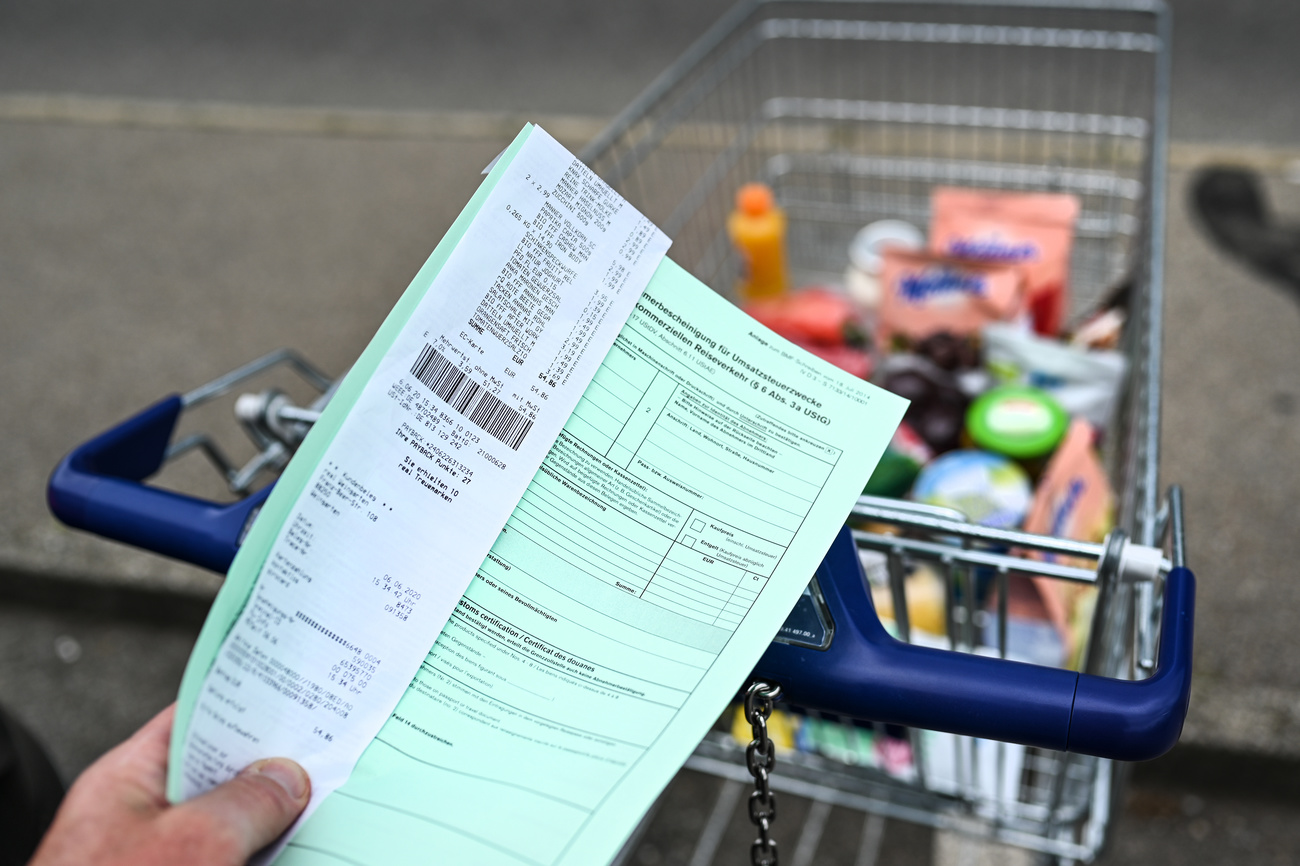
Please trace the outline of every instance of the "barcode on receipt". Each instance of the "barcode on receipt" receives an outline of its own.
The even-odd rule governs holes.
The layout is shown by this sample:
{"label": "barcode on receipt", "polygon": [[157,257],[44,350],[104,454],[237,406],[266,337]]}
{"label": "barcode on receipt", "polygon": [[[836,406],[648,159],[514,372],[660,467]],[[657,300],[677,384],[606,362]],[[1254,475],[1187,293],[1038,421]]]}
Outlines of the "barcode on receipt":
{"label": "barcode on receipt", "polygon": [[448,406],[487,433],[513,450],[518,450],[533,425],[533,420],[500,401],[497,397],[472,380],[454,364],[431,345],[427,344],[411,369],[412,374]]}

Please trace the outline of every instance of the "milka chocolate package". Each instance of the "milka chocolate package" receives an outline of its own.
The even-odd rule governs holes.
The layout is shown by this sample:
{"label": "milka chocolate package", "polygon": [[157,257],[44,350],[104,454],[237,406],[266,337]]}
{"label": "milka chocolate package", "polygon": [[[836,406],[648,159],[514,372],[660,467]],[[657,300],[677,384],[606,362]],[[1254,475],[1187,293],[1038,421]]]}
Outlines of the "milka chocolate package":
{"label": "milka chocolate package", "polygon": [[1045,336],[1059,336],[1069,311],[1069,267],[1074,228],[1080,206],[1076,196],[1057,193],[1016,193],[940,186],[932,193],[932,215],[929,247],[934,254],[1019,266],[1024,275],[1026,300],[1034,331]]}

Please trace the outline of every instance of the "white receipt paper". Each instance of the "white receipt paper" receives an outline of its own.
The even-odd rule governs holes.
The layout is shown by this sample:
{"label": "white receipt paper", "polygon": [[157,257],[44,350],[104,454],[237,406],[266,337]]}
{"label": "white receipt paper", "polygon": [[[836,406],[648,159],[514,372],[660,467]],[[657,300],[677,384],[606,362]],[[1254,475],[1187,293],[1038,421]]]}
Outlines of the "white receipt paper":
{"label": "white receipt paper", "polygon": [[219,784],[256,759],[272,755],[292,756],[308,769],[314,785],[309,813],[344,782],[394,708],[573,410],[668,248],[668,238],[544,132],[534,128],[370,377],[279,529],[241,613],[222,643],[199,692],[183,743],[180,797],[188,798]]}

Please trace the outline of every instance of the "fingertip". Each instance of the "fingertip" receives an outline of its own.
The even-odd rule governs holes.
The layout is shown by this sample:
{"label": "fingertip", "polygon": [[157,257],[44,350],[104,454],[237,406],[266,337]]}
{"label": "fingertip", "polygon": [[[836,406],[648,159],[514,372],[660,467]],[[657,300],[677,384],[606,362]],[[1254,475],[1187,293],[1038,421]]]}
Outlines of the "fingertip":
{"label": "fingertip", "polygon": [[300,765],[284,757],[255,761],[233,778],[167,812],[164,817],[172,826],[173,831],[182,835],[197,834],[216,850],[228,845],[232,862],[242,862],[281,835],[304,812],[310,796],[311,784],[307,773]]}
{"label": "fingertip", "polygon": [[247,767],[242,774],[265,777],[278,785],[296,802],[305,804],[310,795],[310,779],[305,770],[298,763],[286,758],[271,758],[257,761]]}

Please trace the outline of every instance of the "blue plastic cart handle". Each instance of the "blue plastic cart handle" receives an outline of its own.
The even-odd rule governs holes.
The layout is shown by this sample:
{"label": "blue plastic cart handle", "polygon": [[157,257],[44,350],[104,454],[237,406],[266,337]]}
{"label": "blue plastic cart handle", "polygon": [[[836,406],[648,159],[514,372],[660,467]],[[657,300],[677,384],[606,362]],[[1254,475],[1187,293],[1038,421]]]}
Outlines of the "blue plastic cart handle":
{"label": "blue plastic cart handle", "polygon": [[141,483],[160,469],[183,403],[180,396],[169,397],[75,449],[54,469],[46,493],[50,509],[65,524],[220,572],[226,572],[237,550],[250,514],[265,501],[272,484],[231,505],[216,503],[153,487]]}
{"label": "blue plastic cart handle", "polygon": [[753,676],[783,686],[783,700],[795,705],[848,717],[999,740],[1126,761],[1148,760],[1166,753],[1179,739],[1190,696],[1195,580],[1188,568],[1175,568],[1166,576],[1160,647],[1156,672],[1146,680],[1124,681],[976,655],[914,646],[894,639],[883,629],[868,593],[854,541],[847,527],[839,535],[816,573],[835,626],[834,639],[824,652],[773,642],[756,667]]}
{"label": "blue plastic cart handle", "polygon": [[[875,612],[850,531],[841,531],[817,571],[818,582],[836,628],[827,651],[772,643],[755,670],[755,677],[782,684],[785,699],[795,705],[854,718],[950,732],[1129,761],[1157,758],[1177,742],[1189,702],[1195,578],[1186,568],[1175,568],[1167,575],[1157,672],[1144,681],[1121,681],[969,654],[925,648],[899,642],[886,633]],[[142,482],[160,469],[183,404],[173,395],[74,450],[54,470],[47,490],[50,509],[65,524],[224,573],[235,555],[251,512],[267,499],[272,484],[233,504],[219,504],[148,486]]]}

